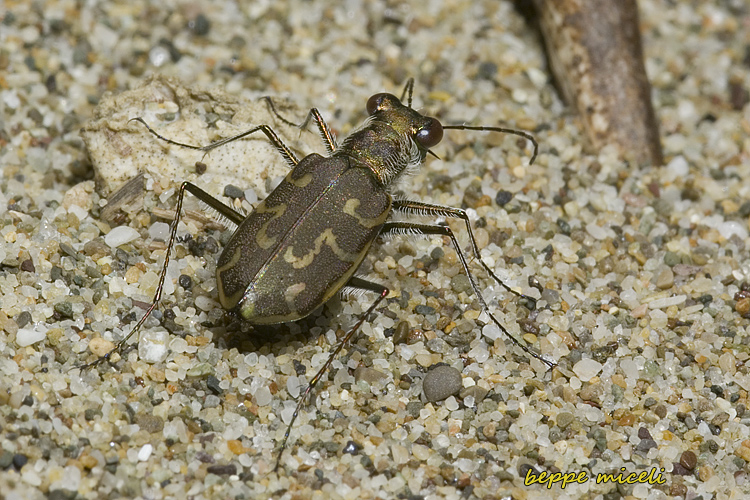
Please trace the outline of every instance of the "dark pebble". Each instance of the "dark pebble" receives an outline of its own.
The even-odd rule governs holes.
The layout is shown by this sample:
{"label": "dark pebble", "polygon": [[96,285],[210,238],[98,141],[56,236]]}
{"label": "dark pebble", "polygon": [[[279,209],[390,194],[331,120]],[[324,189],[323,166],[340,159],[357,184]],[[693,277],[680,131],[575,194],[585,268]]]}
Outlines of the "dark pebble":
{"label": "dark pebble", "polygon": [[235,475],[237,470],[236,465],[232,464],[227,464],[225,465],[215,465],[207,467],[207,472],[217,475]]}
{"label": "dark pebble", "polygon": [[688,470],[692,471],[696,467],[697,461],[697,457],[694,452],[690,451],[686,451],[681,454],[679,463]]}
{"label": "dark pebble", "polygon": [[571,233],[571,228],[568,222],[563,219],[559,218],[556,222],[561,232],[565,235],[570,235]]}
{"label": "dark pebble", "polygon": [[458,294],[462,292],[471,293],[471,283],[468,277],[464,274],[460,273],[451,278],[450,284],[453,291]]}
{"label": "dark pebble", "polygon": [[195,34],[199,36],[203,36],[207,35],[210,29],[210,22],[206,16],[202,13],[197,15],[195,19],[189,22],[188,25],[189,29]]}
{"label": "dark pebble", "polygon": [[233,185],[229,184],[224,187],[224,196],[236,199],[241,199],[245,197],[243,189]]}
{"label": "dark pebble", "polygon": [[417,401],[414,401],[407,403],[406,408],[407,413],[413,418],[418,418],[421,410],[425,406],[421,402]]}
{"label": "dark pebble", "polygon": [[47,497],[47,500],[72,500],[77,497],[77,492],[66,490],[58,489],[56,490],[52,490]]}
{"label": "dark pebble", "polygon": [[521,464],[518,469],[519,476],[523,478],[526,478],[529,473],[533,476],[539,476],[540,472],[529,464]]}
{"label": "dark pebble", "polygon": [[473,397],[476,404],[480,403],[488,394],[488,390],[476,385],[470,387],[461,389],[459,394],[462,399],[469,397]]}
{"label": "dark pebble", "polygon": [[306,374],[306,370],[307,370],[306,366],[298,360],[294,359],[293,362],[295,373],[299,376]]}
{"label": "dark pebble", "polygon": [[424,315],[426,316],[435,313],[435,309],[433,307],[424,305],[417,305],[414,309],[414,311],[418,314]]}
{"label": "dark pebble", "polygon": [[192,287],[192,280],[190,276],[183,274],[178,277],[178,282],[181,287],[186,290],[190,290]]}
{"label": "dark pebble", "polygon": [[694,418],[690,416],[687,416],[684,421],[685,424],[688,430],[691,430],[697,427],[697,424]]}
{"label": "dark pebble", "polygon": [[393,337],[393,344],[401,344],[406,343],[409,335],[410,329],[408,322],[402,321],[397,324]]}
{"label": "dark pebble", "polygon": [[477,75],[477,79],[493,80],[496,76],[498,71],[498,67],[496,63],[490,61],[486,61],[479,64]]}
{"label": "dark pebble", "polygon": [[15,454],[12,459],[13,465],[16,469],[21,469],[27,462],[28,464],[28,457],[22,454]]}
{"label": "dark pebble", "polygon": [[15,320],[19,328],[22,328],[26,326],[32,319],[31,313],[27,311],[23,311],[17,316],[16,320]]}
{"label": "dark pebble", "polygon": [[503,190],[499,190],[496,196],[495,201],[498,206],[503,206],[512,200],[513,196],[511,192]]}
{"label": "dark pebble", "polygon": [[354,455],[355,455],[359,452],[360,448],[360,447],[356,442],[349,440],[343,449],[343,453]]}
{"label": "dark pebble", "polygon": [[441,365],[430,370],[425,376],[423,382],[423,392],[426,399],[431,402],[441,401],[459,392],[462,387],[462,379],[461,374],[457,369],[445,365]]}
{"label": "dark pebble", "polygon": [[638,431],[638,437],[641,439],[652,439],[652,437],[648,429],[644,427],[640,427]]}
{"label": "dark pebble", "polygon": [[92,266],[87,266],[85,271],[87,276],[94,279],[98,279],[103,277],[102,273],[96,267]]}
{"label": "dark pebble", "polygon": [[206,382],[207,386],[214,394],[219,395],[223,394],[223,390],[220,386],[220,382],[218,378],[213,375],[208,375]]}
{"label": "dark pebble", "polygon": [[66,243],[60,243],[60,247],[61,251],[67,255],[74,258],[78,259],[78,255],[74,248],[73,247]]}
{"label": "dark pebble", "polygon": [[86,409],[84,412],[84,417],[86,421],[90,421],[94,420],[97,416],[102,416],[102,414],[101,410],[97,409]]}
{"label": "dark pebble", "polygon": [[73,316],[72,304],[66,301],[64,302],[60,302],[54,305],[54,310],[59,314],[64,317],[68,318],[72,318]]}
{"label": "dark pebble", "polygon": [[27,259],[20,263],[20,269],[23,271],[31,272],[35,272],[35,267],[32,260],[31,259]]}

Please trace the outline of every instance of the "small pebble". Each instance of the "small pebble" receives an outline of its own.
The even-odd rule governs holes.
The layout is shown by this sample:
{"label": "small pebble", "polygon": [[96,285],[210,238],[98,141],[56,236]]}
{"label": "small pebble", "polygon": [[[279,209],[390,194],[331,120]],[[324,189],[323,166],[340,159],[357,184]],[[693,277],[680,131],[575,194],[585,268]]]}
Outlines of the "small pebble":
{"label": "small pebble", "polygon": [[693,471],[697,464],[697,457],[694,452],[689,450],[682,453],[680,457],[680,464],[688,470]]}
{"label": "small pebble", "polygon": [[240,188],[233,185],[229,184],[225,186],[223,194],[227,197],[231,198],[238,199],[244,198],[244,191]]}
{"label": "small pebble", "polygon": [[580,380],[584,382],[588,381],[598,374],[601,370],[603,366],[602,364],[594,360],[589,358],[585,358],[580,361],[573,366],[573,370]]}
{"label": "small pebble", "polygon": [[149,433],[154,433],[163,431],[164,426],[164,422],[161,416],[146,413],[140,413],[136,418],[136,422],[141,429]]}
{"label": "small pebble", "polygon": [[225,465],[213,465],[208,467],[207,470],[209,473],[221,476],[231,475],[235,475],[237,473],[237,469],[236,465],[232,464]]}
{"label": "small pebble", "polygon": [[48,329],[43,323],[37,323],[31,328],[23,328],[19,329],[16,335],[16,344],[21,347],[29,346],[45,339]]}
{"label": "small pebble", "polygon": [[127,243],[134,241],[140,237],[140,233],[136,230],[128,226],[119,226],[112,229],[104,238],[105,243],[111,248],[115,248]]}
{"label": "small pebble", "polygon": [[356,382],[364,381],[369,385],[373,385],[378,383],[382,383],[383,380],[387,379],[387,375],[380,371],[376,369],[367,367],[359,367],[354,370],[354,375]]}
{"label": "small pebble", "polygon": [[462,380],[461,373],[456,369],[452,367],[444,365],[440,365],[428,371],[423,380],[423,393],[428,402],[433,402],[442,401],[449,397],[458,393],[462,386]]}
{"label": "small pebble", "polygon": [[100,337],[95,337],[90,340],[89,345],[89,349],[95,356],[100,357],[104,356],[109,352],[115,347],[114,343],[108,340],[104,339]]}
{"label": "small pebble", "polygon": [[138,453],[137,457],[139,461],[143,462],[147,461],[150,457],[153,451],[153,446],[150,444],[146,444],[141,447],[141,448],[138,452]]}
{"label": "small pebble", "polygon": [[169,332],[165,331],[149,330],[141,332],[140,340],[138,343],[138,353],[140,358],[144,361],[151,364],[161,362],[165,360],[168,353]]}
{"label": "small pebble", "polygon": [[674,273],[670,267],[663,267],[657,276],[656,285],[657,287],[663,290],[671,288],[674,284]]}
{"label": "small pebble", "polygon": [[501,190],[497,192],[495,200],[496,204],[501,207],[507,204],[513,197],[513,195],[510,191]]}

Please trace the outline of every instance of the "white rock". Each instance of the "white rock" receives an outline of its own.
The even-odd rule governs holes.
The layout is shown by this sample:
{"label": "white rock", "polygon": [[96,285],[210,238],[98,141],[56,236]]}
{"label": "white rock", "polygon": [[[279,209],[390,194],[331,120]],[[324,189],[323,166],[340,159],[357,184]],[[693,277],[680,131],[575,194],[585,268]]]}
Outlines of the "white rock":
{"label": "white rock", "polygon": [[138,346],[139,357],[144,361],[148,363],[157,363],[166,359],[168,348],[169,335],[168,331],[148,330],[142,333]]}
{"label": "white rock", "polygon": [[573,370],[581,381],[586,382],[598,374],[602,369],[603,365],[600,363],[592,359],[583,359],[574,365]]}
{"label": "white rock", "polygon": [[272,401],[272,396],[268,387],[261,387],[256,391],[254,395],[256,404],[261,407],[269,405]]}
{"label": "white rock", "polygon": [[112,229],[104,238],[105,243],[112,248],[115,248],[119,246],[133,241],[140,237],[140,235],[138,231],[128,226],[119,226]]}
{"label": "white rock", "polygon": [[29,346],[46,338],[47,329],[44,323],[38,322],[31,328],[27,328],[19,329],[16,335],[16,343],[21,347]]}
{"label": "white rock", "polygon": [[155,222],[149,229],[149,236],[154,240],[158,240],[166,242],[169,236],[169,231],[170,227],[169,224],[162,222]]}
{"label": "white rock", "polygon": [[142,462],[143,462],[147,461],[150,457],[153,451],[153,446],[150,444],[146,444],[139,450],[138,455],[138,460]]}

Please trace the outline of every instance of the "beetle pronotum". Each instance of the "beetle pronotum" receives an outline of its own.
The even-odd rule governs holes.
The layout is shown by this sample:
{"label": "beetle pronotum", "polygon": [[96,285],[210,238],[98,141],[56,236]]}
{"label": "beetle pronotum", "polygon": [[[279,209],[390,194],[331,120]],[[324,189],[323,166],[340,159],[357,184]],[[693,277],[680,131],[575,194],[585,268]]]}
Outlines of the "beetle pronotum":
{"label": "beetle pronotum", "polygon": [[[438,235],[449,238],[483,310],[497,327],[526,353],[551,367],[555,365],[514,337],[491,313],[468,266],[467,260],[452,230],[446,225],[413,223],[389,220],[392,212],[460,219],[464,221],[470,240],[472,253],[488,274],[508,291],[521,296],[502,282],[482,259],[473,234],[467,213],[463,209],[393,198],[390,191],[408,169],[421,165],[432,147],[439,143],[445,129],[492,131],[520,135],[534,144],[533,161],[537,153],[537,144],[533,137],[521,131],[497,127],[455,125],[443,126],[437,119],[422,115],[411,107],[414,82],[410,78],[400,99],[389,93],[374,94],[367,102],[368,120],[339,145],[317,109],[311,109],[302,127],[314,118],[329,154],[326,158],[314,153],[299,160],[268,125],[261,125],[235,136],[201,147],[177,142],[159,135],[141,118],[135,118],[157,137],[170,144],[208,152],[217,147],[257,132],[265,134],[292,169],[282,182],[246,217],[189,182],[181,183],[164,264],[153,302],[129,334],[111,351],[86,367],[101,362],[120,350],[141,327],[160,301],[171,251],[174,245],[185,192],[189,192],[238,226],[217,262],[217,281],[219,300],[224,308],[235,312],[251,324],[259,325],[289,322],[305,317],[344,288],[373,292],[377,298],[337,345],[300,397],[279,449],[276,468],[279,464],[293,425],[307,397],[341,350],[389,292],[387,287],[354,275],[370,247],[379,236],[405,234],[424,236]],[[401,102],[408,95],[407,105]]]}

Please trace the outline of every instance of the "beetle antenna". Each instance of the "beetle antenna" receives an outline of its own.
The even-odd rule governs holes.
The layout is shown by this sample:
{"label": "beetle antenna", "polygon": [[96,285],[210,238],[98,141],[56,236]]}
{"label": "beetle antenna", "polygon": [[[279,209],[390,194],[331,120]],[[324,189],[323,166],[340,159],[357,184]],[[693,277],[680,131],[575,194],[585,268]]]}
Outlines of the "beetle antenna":
{"label": "beetle antenna", "polygon": [[521,130],[501,127],[479,126],[455,125],[444,125],[443,129],[469,130],[482,131],[491,131],[515,135],[525,138],[533,144],[533,153],[528,165],[533,165],[538,155],[538,143],[534,136],[528,132]]}

